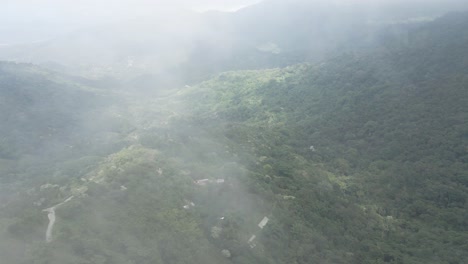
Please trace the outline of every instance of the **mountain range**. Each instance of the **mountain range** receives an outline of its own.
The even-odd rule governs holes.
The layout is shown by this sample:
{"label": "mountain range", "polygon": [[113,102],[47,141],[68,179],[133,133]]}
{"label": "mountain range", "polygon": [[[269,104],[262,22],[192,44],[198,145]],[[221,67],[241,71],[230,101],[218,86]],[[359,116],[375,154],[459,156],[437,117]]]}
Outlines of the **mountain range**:
{"label": "mountain range", "polygon": [[[6,263],[71,263],[409,263],[463,263],[468,257],[466,243],[468,236],[468,12],[440,13],[451,10],[451,5],[406,8],[404,13],[398,4],[382,13],[366,11],[376,7],[296,1],[287,4],[272,0],[228,14],[213,12],[182,21],[173,27],[155,28],[139,21],[125,27],[75,33],[66,38],[20,47],[21,53],[3,50],[2,58],[18,61],[0,63],[0,254]],[[52,224],[49,209],[57,204],[51,240],[45,240],[47,226]],[[50,61],[48,68],[22,62],[26,57],[38,64]],[[140,37],[150,29],[161,33]]]}

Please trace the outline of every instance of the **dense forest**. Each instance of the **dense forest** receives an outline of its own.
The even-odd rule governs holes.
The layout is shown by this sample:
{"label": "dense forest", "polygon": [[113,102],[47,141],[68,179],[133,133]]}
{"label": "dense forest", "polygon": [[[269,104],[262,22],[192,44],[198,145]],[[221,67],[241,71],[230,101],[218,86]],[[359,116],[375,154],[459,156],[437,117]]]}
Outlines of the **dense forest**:
{"label": "dense forest", "polygon": [[[186,80],[199,83],[181,87],[170,81],[170,88],[147,92],[152,82],[143,79],[144,87],[135,92],[125,88],[138,82],[113,78],[89,78],[25,63],[0,62],[0,254],[3,263],[32,264],[259,263],[406,263],[462,264],[468,256],[468,12],[448,13],[430,22],[373,28],[374,40],[340,49],[342,44],[362,36],[357,32],[342,42],[325,56],[304,59],[303,47],[299,45],[279,56],[247,51],[243,60],[211,61],[196,57],[179,69]],[[252,27],[249,37],[260,37]],[[199,72],[194,73],[196,62],[200,62]],[[240,15],[250,17],[251,8]]]}

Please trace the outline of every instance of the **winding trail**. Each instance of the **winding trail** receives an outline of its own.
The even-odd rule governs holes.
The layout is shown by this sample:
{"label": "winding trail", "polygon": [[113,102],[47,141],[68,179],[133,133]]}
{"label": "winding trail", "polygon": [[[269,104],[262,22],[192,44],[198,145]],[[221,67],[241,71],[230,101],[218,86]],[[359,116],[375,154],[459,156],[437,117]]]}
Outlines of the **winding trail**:
{"label": "winding trail", "polygon": [[44,212],[48,212],[48,216],[49,222],[46,232],[46,242],[49,243],[52,241],[52,233],[53,227],[55,223],[56,219],[55,210],[60,206],[70,201],[74,196],[68,197],[65,201],[54,206],[43,210]]}

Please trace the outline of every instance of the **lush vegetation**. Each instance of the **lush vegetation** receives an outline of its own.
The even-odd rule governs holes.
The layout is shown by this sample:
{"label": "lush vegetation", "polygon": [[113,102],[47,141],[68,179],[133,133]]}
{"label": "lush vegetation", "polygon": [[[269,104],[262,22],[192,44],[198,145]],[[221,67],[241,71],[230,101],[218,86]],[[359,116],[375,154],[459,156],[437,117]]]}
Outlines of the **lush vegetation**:
{"label": "lush vegetation", "polygon": [[[468,258],[468,125],[468,20],[466,14],[452,14],[412,30],[407,37],[393,36],[384,48],[364,54],[344,54],[318,64],[300,64],[279,69],[227,72],[197,85],[146,100],[116,91],[91,88],[82,81],[50,73],[28,65],[2,64],[0,70],[2,109],[2,136],[0,158],[2,204],[0,208],[0,256],[8,263],[309,263],[461,263]],[[75,198],[57,209],[57,219],[51,244],[44,240],[48,219],[44,209],[60,203],[70,196]],[[58,132],[48,140],[34,138],[51,129]],[[264,216],[271,219],[263,229],[257,226]],[[23,117],[10,120],[11,113],[23,113]],[[206,179],[205,186],[196,181]]]}

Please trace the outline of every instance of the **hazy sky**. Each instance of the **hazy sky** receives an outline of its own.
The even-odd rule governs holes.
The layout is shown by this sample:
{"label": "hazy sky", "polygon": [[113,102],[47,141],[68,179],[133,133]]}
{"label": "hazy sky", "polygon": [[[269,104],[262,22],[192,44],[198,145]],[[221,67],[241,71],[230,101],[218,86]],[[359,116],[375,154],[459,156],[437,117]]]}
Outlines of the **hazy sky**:
{"label": "hazy sky", "polygon": [[167,10],[172,9],[184,9],[194,11],[203,11],[212,10],[233,11],[245,6],[259,2],[261,0],[0,0],[0,45],[5,44],[41,40],[46,39],[65,32],[109,22],[123,20],[130,18],[144,16],[154,16],[158,13],[165,15],[172,14]]}
{"label": "hazy sky", "polygon": [[6,0],[6,4],[2,3],[3,7],[8,6],[16,8],[20,7],[29,9],[32,8],[41,8],[58,9],[70,11],[73,11],[89,9],[95,10],[112,9],[124,9],[131,10],[143,8],[156,9],[163,7],[181,7],[189,9],[202,10],[210,9],[223,10],[230,10],[258,2],[260,0]]}
{"label": "hazy sky", "polygon": [[[182,15],[177,12],[167,12],[171,9],[182,9],[200,11],[212,10],[233,11],[245,6],[261,2],[261,0],[0,0],[0,44],[14,43],[47,39],[54,36],[77,29],[85,28],[116,21],[125,21],[129,18],[145,16],[152,17],[177,17],[172,14]],[[392,3],[421,3],[421,7],[426,6],[428,2],[439,2],[446,3],[464,0],[264,0],[268,1],[283,1],[287,3],[294,1],[320,2],[324,1],[343,4],[370,3],[378,8],[383,2]]]}
{"label": "hazy sky", "polygon": [[11,27],[22,23],[51,21],[53,23],[77,23],[82,24],[87,22],[93,24],[100,21],[113,20],[143,15],[156,15],[158,12],[165,13],[169,10],[183,9],[193,11],[219,10],[228,11],[233,11],[245,6],[260,2],[260,0],[0,0],[0,27]]}

